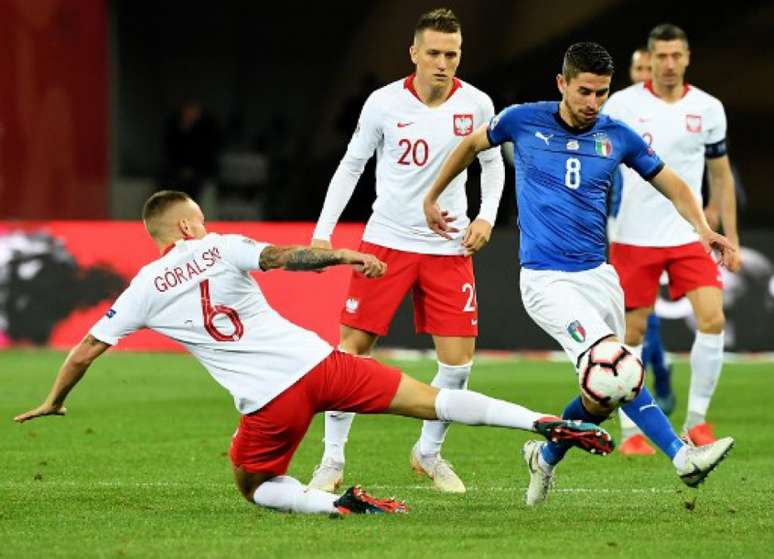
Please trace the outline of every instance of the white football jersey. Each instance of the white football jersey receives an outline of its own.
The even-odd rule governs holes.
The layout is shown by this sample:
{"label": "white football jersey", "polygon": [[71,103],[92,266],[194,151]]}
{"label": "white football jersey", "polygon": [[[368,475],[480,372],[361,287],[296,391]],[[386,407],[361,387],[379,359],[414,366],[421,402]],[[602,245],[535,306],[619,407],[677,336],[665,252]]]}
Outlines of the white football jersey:
{"label": "white football jersey", "polygon": [[250,272],[259,269],[259,255],[266,245],[239,235],[221,235],[212,233],[199,240],[178,241],[164,256],[142,268],[104,317],[89,332],[99,340],[111,345],[140,328],[147,327],[180,343],[198,359],[220,385],[230,392],[240,413],[245,414],[258,410],[289,387],[331,353],[332,347],[316,335],[286,320],[270,307]]}
{"label": "white football jersey", "polygon": [[[432,232],[427,226],[422,207],[423,198],[436,178],[446,158],[462,139],[494,116],[494,107],[490,98],[472,85],[455,78],[450,95],[442,105],[430,108],[419,99],[411,77],[390,84],[373,92],[364,105],[357,128],[348,147],[347,154],[359,159],[369,159],[376,150],[377,157],[376,178],[376,199],[373,205],[373,213],[366,226],[363,237],[365,241],[399,250],[421,253],[458,255],[464,252],[461,243],[464,230],[469,224],[465,186],[467,175],[465,170],[453,180],[439,199],[439,205],[457,218],[451,225],[459,230],[450,241]],[[480,162],[501,158],[499,148],[483,151],[479,156]]]}
{"label": "white football jersey", "polygon": [[[675,171],[690,187],[697,201],[702,204],[701,188],[707,150],[722,146],[726,137],[726,118],[722,104],[718,99],[693,86],[687,86],[684,96],[678,102],[666,103],[654,93],[650,82],[633,85],[612,95],[603,108],[604,112],[624,122],[638,132],[669,167]],[[615,221],[614,238],[616,242],[640,246],[677,246],[697,241],[698,237],[693,228],[677,211],[669,200],[635,173],[623,167],[623,187],[620,211]]]}

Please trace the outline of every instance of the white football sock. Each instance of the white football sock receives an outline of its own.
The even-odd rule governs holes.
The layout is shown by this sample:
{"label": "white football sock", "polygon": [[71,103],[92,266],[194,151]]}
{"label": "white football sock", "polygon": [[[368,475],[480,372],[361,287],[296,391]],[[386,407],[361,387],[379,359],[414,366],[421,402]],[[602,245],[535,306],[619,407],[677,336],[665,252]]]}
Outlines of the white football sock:
{"label": "white football sock", "polygon": [[435,407],[438,418],[443,421],[452,421],[468,425],[486,425],[533,431],[533,424],[540,418],[550,414],[538,413],[513,403],[495,399],[473,391],[463,390],[441,389],[436,398]]}
{"label": "white football sock", "polygon": [[[620,407],[618,411],[621,428],[621,439],[622,441],[637,434],[642,433],[636,425],[625,413]],[[641,360],[643,344],[640,344],[636,346],[629,346],[635,356]]]}
{"label": "white football sock", "polygon": [[[467,388],[468,380],[473,362],[457,366],[447,365],[439,361],[437,373],[430,385],[438,388],[461,389]],[[419,445],[419,450],[421,454],[426,456],[439,454],[450,424],[442,421],[427,421],[423,422]]]}
{"label": "white football sock", "polygon": [[[690,352],[691,379],[689,392],[688,413],[694,420],[695,424],[703,422],[712,397],[717,386],[723,363],[724,339],[723,333],[715,334],[702,333],[697,331],[694,343]],[[689,428],[694,425],[685,425]]]}
{"label": "white football sock", "polygon": [[323,458],[323,461],[328,460],[343,464],[345,462],[344,451],[344,447],[348,439],[348,434],[351,428],[352,423],[356,414],[352,412],[329,411],[325,413],[325,429],[324,442],[325,446]]}
{"label": "white football sock", "polygon": [[255,491],[253,495],[253,501],[260,506],[286,512],[294,512],[311,514],[318,513],[334,513],[338,511],[332,504],[338,499],[337,495],[304,486],[297,480],[288,476],[277,476],[262,483]]}

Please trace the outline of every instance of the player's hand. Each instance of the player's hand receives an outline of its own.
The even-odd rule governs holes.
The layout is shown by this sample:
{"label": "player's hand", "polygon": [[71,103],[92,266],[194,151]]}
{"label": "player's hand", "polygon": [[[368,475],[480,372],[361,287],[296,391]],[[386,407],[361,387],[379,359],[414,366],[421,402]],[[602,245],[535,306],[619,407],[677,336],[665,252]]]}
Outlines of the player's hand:
{"label": "player's hand", "polygon": [[19,415],[14,418],[14,421],[21,423],[39,417],[51,415],[56,415],[65,416],[67,409],[61,404],[51,404],[45,403],[33,409]]}
{"label": "player's hand", "polygon": [[426,199],[423,203],[423,209],[426,219],[428,227],[437,234],[447,239],[451,240],[450,233],[455,233],[460,230],[449,225],[457,217],[450,216],[448,211],[440,209],[439,205]]}
{"label": "player's hand", "polygon": [[354,269],[369,278],[378,278],[384,276],[387,270],[387,265],[372,254],[362,253],[347,249],[341,249],[343,259],[343,263],[352,265]]}
{"label": "player's hand", "polygon": [[[317,239],[313,238],[310,244],[310,248],[332,249],[332,245],[329,240]],[[321,273],[327,270],[327,268],[322,268],[312,271],[315,273]]]}
{"label": "player's hand", "polygon": [[708,253],[715,251],[719,254],[719,263],[730,271],[735,273],[739,269],[741,262],[739,252],[732,242],[722,235],[708,229],[700,234],[700,242]]}
{"label": "player's hand", "polygon": [[464,234],[462,243],[465,250],[465,255],[470,256],[476,253],[488,243],[491,237],[492,226],[486,220],[480,219],[476,219],[469,225]]}

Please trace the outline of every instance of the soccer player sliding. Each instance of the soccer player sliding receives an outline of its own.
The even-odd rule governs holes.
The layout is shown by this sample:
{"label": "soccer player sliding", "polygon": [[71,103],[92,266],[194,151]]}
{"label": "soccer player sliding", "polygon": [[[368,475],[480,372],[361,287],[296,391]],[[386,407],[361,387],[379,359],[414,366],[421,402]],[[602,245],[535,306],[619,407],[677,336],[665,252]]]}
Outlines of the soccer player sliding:
{"label": "soccer player sliding", "polygon": [[597,454],[609,454],[614,444],[606,431],[591,423],[565,420],[471,391],[432,387],[371,359],[336,351],[315,334],[284,319],[269,306],[250,272],[277,269],[293,271],[318,270],[333,265],[349,265],[368,279],[384,276],[387,266],[375,256],[354,251],[294,246],[274,246],[237,235],[207,234],[204,216],[198,205],[183,192],[161,190],[147,199],[143,211],[144,224],[162,256],[141,269],[104,317],[67,356],[44,403],[14,419],[19,422],[66,413],[65,398],[95,360],[120,339],[142,328],[149,328],[179,342],[197,358],[219,384],[231,393],[241,418],[229,451],[238,490],[248,501],[269,509],[305,513],[405,513],[407,505],[393,499],[376,499],[355,485],[340,495],[305,486],[285,472],[315,413],[331,410],[402,415],[427,420],[453,421],[469,425],[486,425],[533,431],[552,441],[569,444]]}

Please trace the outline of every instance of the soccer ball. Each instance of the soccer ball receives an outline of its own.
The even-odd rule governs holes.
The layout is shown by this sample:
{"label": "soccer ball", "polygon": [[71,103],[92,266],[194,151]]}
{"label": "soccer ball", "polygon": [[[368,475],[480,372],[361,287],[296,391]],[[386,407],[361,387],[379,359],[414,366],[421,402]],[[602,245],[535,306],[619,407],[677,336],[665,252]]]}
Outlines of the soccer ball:
{"label": "soccer ball", "polygon": [[580,361],[578,369],[578,377],[581,391],[588,398],[604,406],[612,408],[631,402],[638,396],[642,388],[644,380],[644,368],[642,362],[625,346],[617,342],[609,341],[602,341],[594,346],[583,355]]}

